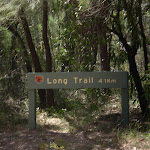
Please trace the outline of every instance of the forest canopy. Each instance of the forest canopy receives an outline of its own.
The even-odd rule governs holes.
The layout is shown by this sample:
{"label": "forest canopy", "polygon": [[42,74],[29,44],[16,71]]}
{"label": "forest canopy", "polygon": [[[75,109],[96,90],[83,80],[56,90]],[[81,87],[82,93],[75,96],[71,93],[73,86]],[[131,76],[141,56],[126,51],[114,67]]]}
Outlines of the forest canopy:
{"label": "forest canopy", "polygon": [[[144,116],[149,114],[150,96],[150,42],[150,4],[149,0],[88,0],[55,0],[51,1],[45,0],[4,0],[6,1],[0,0],[0,68],[1,72],[0,77],[0,94],[1,102],[0,107],[2,107],[6,100],[11,98],[15,101],[25,99],[27,98],[26,75],[29,72],[61,72],[100,71],[129,71],[129,86],[130,100],[138,102]],[[45,108],[56,107],[58,104],[55,99],[55,94],[54,90],[51,89],[47,90],[38,90],[39,100],[39,108]]]}

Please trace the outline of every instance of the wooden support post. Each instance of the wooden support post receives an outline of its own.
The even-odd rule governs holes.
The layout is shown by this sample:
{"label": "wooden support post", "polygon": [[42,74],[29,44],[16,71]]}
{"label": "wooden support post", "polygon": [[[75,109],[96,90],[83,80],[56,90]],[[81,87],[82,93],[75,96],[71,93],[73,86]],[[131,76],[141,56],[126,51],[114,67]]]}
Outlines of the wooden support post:
{"label": "wooden support post", "polygon": [[28,93],[29,101],[29,112],[28,123],[29,129],[35,129],[36,127],[36,99],[35,90],[33,89],[29,89]]}
{"label": "wooden support post", "polygon": [[128,88],[123,88],[121,89],[122,103],[122,122],[123,126],[129,126],[129,99]]}

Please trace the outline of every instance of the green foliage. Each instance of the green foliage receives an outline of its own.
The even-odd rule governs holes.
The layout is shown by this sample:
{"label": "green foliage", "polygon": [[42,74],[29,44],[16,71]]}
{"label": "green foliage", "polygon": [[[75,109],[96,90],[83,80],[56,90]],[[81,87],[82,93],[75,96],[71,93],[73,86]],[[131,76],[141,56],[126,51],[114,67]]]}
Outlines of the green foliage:
{"label": "green foliage", "polygon": [[[25,82],[24,67],[22,59],[22,53],[19,46],[16,46],[17,44],[16,40],[15,40],[13,35],[6,29],[8,28],[1,27],[0,30],[0,35],[1,33],[0,40],[0,71],[1,69],[0,78],[0,101],[1,99],[0,106],[0,118],[1,130],[8,129],[14,129],[18,124],[22,124],[26,123],[26,121],[24,117],[25,113],[25,112],[21,110],[24,109],[25,104],[25,96],[26,92],[25,87]],[[22,111],[22,116],[21,114]]]}
{"label": "green foliage", "polygon": [[23,126],[27,124],[26,113],[27,109],[25,100],[21,102],[17,101],[19,102],[14,102],[14,100],[10,98],[10,99],[6,101],[1,103],[0,106],[0,123],[1,127],[0,131],[9,130],[17,129],[15,128],[19,125]]}
{"label": "green foliage", "polygon": [[64,46],[67,52],[65,56],[65,61],[63,59],[62,62],[69,61],[68,62],[70,71],[92,71],[94,67],[95,63],[95,56],[97,53],[97,47],[98,38],[96,34],[97,31],[96,26],[96,19],[92,18],[93,19],[84,18],[81,14],[81,7],[77,1],[71,2],[73,1],[71,1],[66,4],[65,3],[66,14],[64,18],[64,23],[62,24],[64,29],[64,32],[61,37],[63,42],[63,46]]}
{"label": "green foliage", "polygon": [[40,150],[46,150],[50,149],[57,150],[65,150],[69,143],[60,137],[56,137],[54,141],[55,142],[49,143],[51,144],[42,143],[40,147]]}
{"label": "green foliage", "polygon": [[150,105],[150,74],[146,74],[140,79],[143,81],[143,85],[146,98],[148,101],[149,107]]}
{"label": "green foliage", "polygon": [[50,149],[57,150],[65,150],[64,147],[65,146],[59,146],[55,143],[54,142],[49,144],[43,143],[41,144],[40,149],[41,150],[46,150]]}
{"label": "green foliage", "polygon": [[111,67],[113,67],[114,65],[115,70],[128,70],[128,68],[126,67],[128,57],[127,59],[127,53],[125,49],[122,45],[121,42],[119,42],[118,38],[114,36],[112,39],[111,44],[111,54],[110,59],[112,64]]}
{"label": "green foliage", "polygon": [[49,116],[57,117],[58,116],[63,116],[66,111],[67,110],[63,108],[59,109],[61,108],[49,107],[51,108],[46,108],[46,110],[45,110]]}
{"label": "green foliage", "polygon": [[[96,7],[91,4],[95,1],[85,0],[55,0],[51,1],[48,1],[50,10],[49,8],[48,36],[51,48],[51,52],[53,57],[53,71],[60,71],[63,63],[65,69],[62,71],[97,71],[100,67],[100,58],[98,57],[99,53],[98,47],[99,43],[106,44],[107,39],[107,45],[109,49],[111,65],[112,70],[122,70],[129,71],[127,59],[128,59],[126,49],[118,37],[112,33],[115,29],[117,33],[122,33],[128,45],[138,49],[138,51],[142,51],[142,40],[139,22],[139,2],[136,0],[132,1],[122,0],[112,2],[112,8],[108,7],[109,10],[107,15],[101,18],[100,11],[100,4],[97,0]],[[31,0],[10,0],[4,1],[0,0],[0,5],[0,62],[0,68],[1,72],[0,77],[0,95],[1,103],[5,105],[4,101],[10,97],[15,101],[19,100],[27,94],[25,82],[26,78],[26,73],[24,60],[26,59],[23,53],[23,48],[16,38],[6,29],[11,25],[15,25],[17,30],[25,44],[28,53],[28,48],[23,31],[22,25],[19,19],[19,12],[23,6],[25,15],[29,24],[30,29],[38,56],[43,70],[45,70],[45,54],[43,42],[41,34],[42,26],[42,0],[35,1]],[[79,119],[84,119],[81,117],[87,113],[81,109],[88,110],[93,116],[97,110],[98,111],[99,107],[107,101],[103,90],[95,89],[86,89],[82,90],[57,90],[55,93],[55,107],[47,108],[47,111],[50,116],[65,115],[65,111],[72,111],[77,114],[76,121],[80,123]],[[150,32],[148,23],[150,19],[149,3],[143,0],[142,5],[142,14],[144,27],[146,35],[148,37]],[[147,100],[150,100],[150,80],[149,73],[145,74],[141,73],[143,76],[141,79]],[[97,29],[102,21],[105,21],[108,29],[112,29],[111,32],[107,32],[106,39],[99,37],[102,33],[98,33]],[[1,123],[7,120],[9,121],[4,123],[9,124],[11,111],[7,114],[2,108],[1,115]],[[130,93],[137,99],[138,95],[135,91],[135,85],[133,85],[133,92]],[[137,59],[140,65],[144,63],[144,59]],[[81,96],[86,97],[83,103]],[[147,47],[149,43],[149,39],[147,38]],[[87,114],[88,117],[87,122],[91,119]],[[4,106],[10,110],[9,106]],[[112,15],[109,14],[112,9]],[[145,72],[142,68],[140,71]]]}
{"label": "green foliage", "polygon": [[[24,86],[25,77],[23,73],[22,72],[24,71],[24,67],[21,55],[22,55],[20,51],[17,49],[20,47],[13,47],[16,46],[16,41],[14,41],[14,38],[11,33],[6,30],[6,28],[1,28],[4,29],[0,31],[1,33],[1,38],[2,38],[0,42],[1,47],[0,56],[0,67],[1,71],[0,78],[0,89],[1,95],[5,95],[3,96],[5,97],[9,96],[16,99],[20,97],[23,97],[25,93]],[[7,41],[7,44],[4,43]]]}
{"label": "green foliage", "polygon": [[[106,100],[105,96],[102,96],[102,90],[96,89],[83,89],[79,90],[59,90],[59,93],[56,99],[58,106],[57,106],[59,110],[64,111],[65,109],[65,112],[61,116],[65,118],[71,123],[69,124],[76,128],[81,128],[84,126],[85,129],[89,128],[88,127],[94,120],[99,114],[102,106],[106,103],[107,103],[107,98]],[[69,132],[73,132],[71,128]],[[65,99],[63,98],[64,96],[65,98]],[[61,112],[59,111],[58,111],[59,113]],[[62,108],[64,109],[61,109]]]}

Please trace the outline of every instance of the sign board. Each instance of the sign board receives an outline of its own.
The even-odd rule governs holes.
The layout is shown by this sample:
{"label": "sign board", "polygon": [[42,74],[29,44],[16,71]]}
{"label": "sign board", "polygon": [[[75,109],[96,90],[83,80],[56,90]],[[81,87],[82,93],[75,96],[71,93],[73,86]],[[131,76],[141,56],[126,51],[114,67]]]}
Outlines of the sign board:
{"label": "sign board", "polygon": [[64,89],[83,88],[121,88],[122,102],[122,121],[125,126],[129,123],[129,109],[128,90],[128,73],[126,72],[58,72],[56,73],[28,73],[27,76],[27,81],[29,92],[29,128],[36,128],[36,109],[35,90],[38,89]]}

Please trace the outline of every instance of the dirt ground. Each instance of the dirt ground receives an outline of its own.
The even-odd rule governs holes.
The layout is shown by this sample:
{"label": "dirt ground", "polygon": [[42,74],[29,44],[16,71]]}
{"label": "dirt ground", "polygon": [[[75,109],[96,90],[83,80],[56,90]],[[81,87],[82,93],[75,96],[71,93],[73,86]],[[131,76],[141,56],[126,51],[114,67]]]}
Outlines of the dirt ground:
{"label": "dirt ground", "polygon": [[[63,133],[63,131],[59,129],[49,127],[41,128],[39,127],[35,130],[30,130],[26,128],[21,128],[15,131],[9,132],[0,133],[0,150],[39,150],[42,145],[42,143],[45,143],[49,144],[54,142],[55,143],[59,146],[64,146],[66,150],[133,150],[131,149],[136,150],[133,140],[129,141],[121,141],[119,138],[118,134],[114,128],[112,128],[114,123],[119,115],[120,114],[116,114],[112,116],[110,115],[108,116],[107,121],[102,120],[101,123],[101,131],[77,131],[73,133],[68,133],[65,129]],[[146,140],[141,138],[139,141],[139,143],[141,139],[141,143],[142,145],[142,140]],[[148,149],[150,148],[145,148]]]}
{"label": "dirt ground", "polygon": [[[11,132],[3,133],[0,134],[0,149],[3,150],[39,150],[42,143],[48,143],[46,144],[53,143],[57,143],[58,146],[62,146],[62,145],[67,148],[65,149],[72,150],[89,150],[112,149],[110,150],[117,149],[123,149],[121,145],[119,143],[115,133],[112,132],[104,133],[101,131],[97,132],[89,131],[78,131],[72,134],[70,133],[63,133],[61,130],[61,133],[56,131],[52,131],[48,129],[43,129],[37,128],[36,130],[20,129],[16,131]],[[103,125],[108,129],[107,124]]]}
{"label": "dirt ground", "polygon": [[[79,132],[73,135],[71,135],[67,133],[60,133],[44,131],[37,130],[33,131],[24,130],[22,131],[18,131],[14,133],[15,132],[5,133],[1,134],[0,144],[0,149],[5,150],[39,150],[42,143],[47,143],[48,145],[51,141],[51,143],[58,139],[64,140],[67,144],[67,149],[74,150],[80,150],[103,149],[120,149],[119,147],[119,143],[117,144],[115,140],[114,142],[114,135],[108,134],[107,136],[103,136],[99,134],[101,133],[85,132]],[[98,142],[103,142],[103,147],[102,149]],[[104,145],[105,142],[105,147]]]}
{"label": "dirt ground", "polygon": [[[101,116],[96,120],[99,120],[95,122],[87,129],[89,130],[83,128],[78,130],[74,130],[66,120],[62,118],[54,117],[50,117],[44,118],[45,114],[40,114],[37,119],[37,129],[33,130],[30,130],[26,127],[19,126],[13,131],[9,131],[0,133],[0,150],[42,150],[43,143],[49,145],[53,143],[57,144],[57,148],[52,148],[59,150],[59,147],[64,146],[64,150],[150,150],[150,132],[142,130],[137,133],[134,129],[128,128],[130,129],[122,129],[119,125],[121,115],[118,111],[117,105],[116,106],[114,102],[111,108],[107,107],[107,111],[106,109]],[[134,116],[130,117],[131,123],[135,124],[134,119],[136,122],[136,117],[139,118],[139,116]],[[140,128],[141,124],[139,124],[138,128]],[[126,130],[126,133],[121,131]],[[150,123],[148,121],[147,125]]]}

